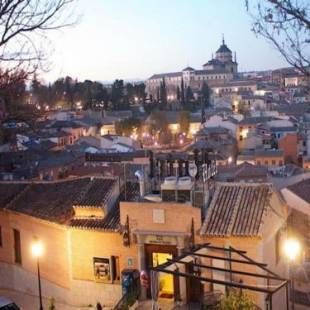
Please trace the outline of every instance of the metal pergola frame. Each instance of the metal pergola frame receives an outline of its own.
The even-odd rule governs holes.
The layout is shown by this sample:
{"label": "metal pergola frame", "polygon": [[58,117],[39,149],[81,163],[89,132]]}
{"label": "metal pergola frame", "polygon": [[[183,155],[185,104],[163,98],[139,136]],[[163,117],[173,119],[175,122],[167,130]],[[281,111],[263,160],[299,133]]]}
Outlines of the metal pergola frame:
{"label": "metal pergola frame", "polygon": [[[224,285],[222,286],[249,290],[267,294],[266,301],[268,306],[268,310],[272,310],[272,300],[273,294],[277,292],[284,287],[286,288],[286,309],[289,310],[289,287],[290,281],[280,276],[268,269],[266,264],[255,261],[246,255],[246,251],[239,250],[232,247],[222,247],[214,246],[209,243],[205,243],[207,244],[195,245],[191,251],[187,251],[175,258],[167,260],[167,262],[156,267],[152,267],[151,270],[165,273],[180,277],[193,278],[203,282]],[[227,273],[230,275],[229,280],[222,280],[199,276],[200,274],[184,272],[180,272],[178,264],[183,265],[191,264],[193,266],[198,268],[212,270]],[[234,274],[258,278],[262,278],[267,280],[267,284],[264,286],[257,286],[233,281],[233,276]],[[213,266],[210,264],[207,265],[195,262],[195,258],[204,258],[218,260],[223,260],[229,263],[229,268],[224,268]],[[233,269],[231,263],[235,263],[248,265],[252,265],[260,269],[267,274],[262,274]],[[198,251],[203,250],[203,249],[220,252],[228,254],[228,257],[198,253]],[[270,280],[279,281],[279,285],[270,285]],[[241,259],[232,259],[232,253],[237,254]],[[174,265],[175,267],[174,271],[166,268]],[[183,261],[187,258],[192,258],[192,261]]]}

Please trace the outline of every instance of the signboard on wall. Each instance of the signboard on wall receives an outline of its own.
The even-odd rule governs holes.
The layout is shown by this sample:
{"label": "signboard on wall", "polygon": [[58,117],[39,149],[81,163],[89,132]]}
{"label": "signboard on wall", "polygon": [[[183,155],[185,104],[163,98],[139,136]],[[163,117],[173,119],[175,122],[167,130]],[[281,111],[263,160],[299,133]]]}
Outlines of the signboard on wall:
{"label": "signboard on wall", "polygon": [[94,272],[95,280],[98,282],[106,282],[110,283],[112,281],[111,268],[111,262],[110,258],[101,258],[95,257],[93,258]]}
{"label": "signboard on wall", "polygon": [[177,243],[177,238],[172,236],[154,235],[147,235],[145,239],[145,243],[149,244],[153,244],[170,245],[176,245]]}

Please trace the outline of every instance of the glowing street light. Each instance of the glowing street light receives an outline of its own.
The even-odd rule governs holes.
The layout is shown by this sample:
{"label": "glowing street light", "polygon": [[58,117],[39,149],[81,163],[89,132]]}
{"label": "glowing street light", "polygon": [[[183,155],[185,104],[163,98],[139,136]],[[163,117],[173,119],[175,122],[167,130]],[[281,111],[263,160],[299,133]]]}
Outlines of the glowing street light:
{"label": "glowing street light", "polygon": [[230,155],[228,158],[228,164],[231,164],[233,159],[232,158]]}
{"label": "glowing street light", "polygon": [[40,305],[39,310],[43,310],[42,298],[41,287],[40,269],[39,262],[40,256],[41,258],[44,253],[44,247],[42,243],[38,240],[35,240],[31,247],[31,250],[33,257],[37,259],[37,265],[38,281],[39,297],[39,301]]}
{"label": "glowing street light", "polygon": [[283,247],[284,253],[289,260],[293,262],[293,261],[297,260],[296,259],[299,255],[301,251],[301,247],[300,242],[296,239],[291,238],[284,241],[284,245]]}
{"label": "glowing street light", "polygon": [[[300,254],[301,252],[301,246],[300,242],[296,239],[292,238],[288,238],[290,239],[285,240],[283,246],[283,250],[285,255],[288,259],[292,266]],[[292,301],[292,310],[296,309],[295,308],[295,302],[294,275],[294,269],[292,269],[291,289],[292,295],[291,299]]]}
{"label": "glowing street light", "polygon": [[31,249],[32,255],[36,258],[40,258],[43,254],[44,251],[42,243],[39,241],[37,241],[33,243]]}

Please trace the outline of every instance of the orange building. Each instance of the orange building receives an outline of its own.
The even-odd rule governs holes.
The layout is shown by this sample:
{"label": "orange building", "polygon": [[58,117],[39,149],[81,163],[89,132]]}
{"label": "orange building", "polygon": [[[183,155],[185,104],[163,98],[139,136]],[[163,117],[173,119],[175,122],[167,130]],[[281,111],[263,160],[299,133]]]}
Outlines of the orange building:
{"label": "orange building", "polygon": [[279,148],[283,150],[285,162],[289,163],[291,162],[298,163],[297,156],[298,158],[298,138],[297,134],[294,134],[290,133],[292,134],[287,134],[283,137],[278,140],[278,144]]}

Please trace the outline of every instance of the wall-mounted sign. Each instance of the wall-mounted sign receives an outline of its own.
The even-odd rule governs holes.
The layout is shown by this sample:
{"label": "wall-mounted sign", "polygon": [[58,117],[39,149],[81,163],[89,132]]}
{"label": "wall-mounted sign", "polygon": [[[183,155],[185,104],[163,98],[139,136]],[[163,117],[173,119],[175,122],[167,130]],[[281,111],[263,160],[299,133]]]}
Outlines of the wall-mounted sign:
{"label": "wall-mounted sign", "polygon": [[153,223],[164,224],[165,222],[165,210],[161,209],[153,209]]}
{"label": "wall-mounted sign", "polygon": [[188,171],[190,176],[193,178],[196,177],[198,171],[197,166],[194,162],[190,163],[189,164]]}
{"label": "wall-mounted sign", "polygon": [[109,282],[109,284],[112,280],[111,271],[111,262],[110,258],[101,258],[95,257],[93,258],[94,272],[95,280],[99,282]]}
{"label": "wall-mounted sign", "polygon": [[133,258],[129,257],[128,259],[127,257],[127,265],[128,267],[132,267],[133,265]]}
{"label": "wall-mounted sign", "polygon": [[152,244],[173,245],[176,245],[177,243],[177,238],[172,236],[154,235],[149,235],[145,237],[145,243]]}

